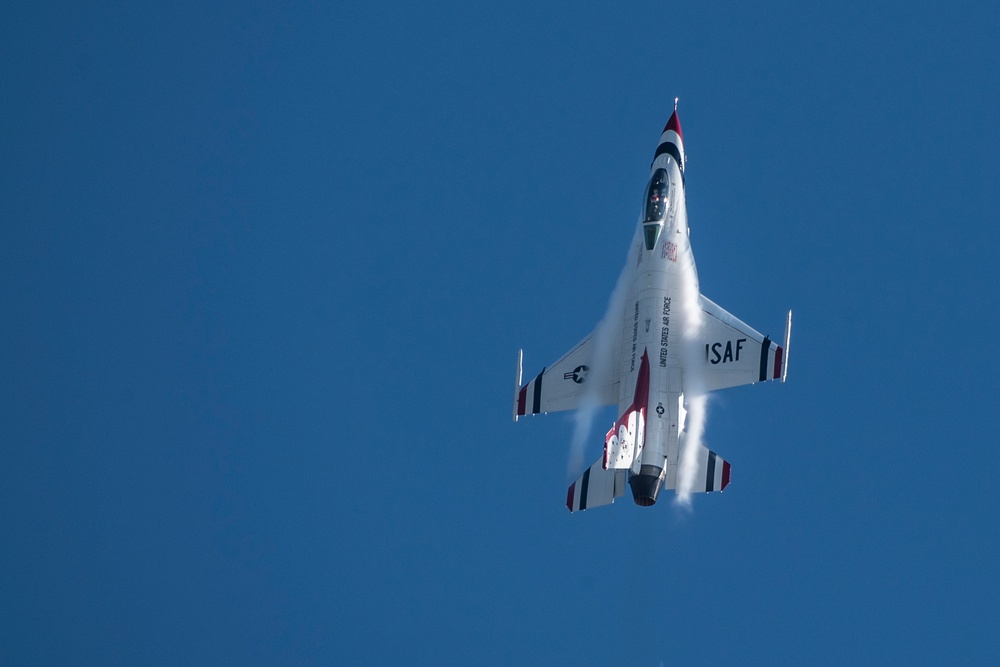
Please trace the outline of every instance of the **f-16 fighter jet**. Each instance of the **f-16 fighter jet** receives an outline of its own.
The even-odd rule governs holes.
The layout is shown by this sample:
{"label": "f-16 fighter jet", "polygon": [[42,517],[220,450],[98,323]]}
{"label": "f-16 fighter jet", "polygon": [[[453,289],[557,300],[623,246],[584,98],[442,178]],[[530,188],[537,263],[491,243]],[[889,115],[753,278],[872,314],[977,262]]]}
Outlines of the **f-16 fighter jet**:
{"label": "f-16 fighter jet", "polygon": [[611,503],[629,487],[636,505],[653,506],[662,487],[683,494],[724,490],[730,481],[730,464],[697,442],[688,413],[689,403],[709,392],[730,387],[786,378],[792,313],[787,316],[782,346],[760,333],[701,294],[690,241],[685,199],[685,151],[675,102],[674,110],[661,134],[655,150],[638,222],[618,292],[603,323],[561,358],[522,386],[522,355],[519,351],[513,417],[618,403],[620,417],[606,434],[603,453],[568,489],[566,505],[573,512]]}

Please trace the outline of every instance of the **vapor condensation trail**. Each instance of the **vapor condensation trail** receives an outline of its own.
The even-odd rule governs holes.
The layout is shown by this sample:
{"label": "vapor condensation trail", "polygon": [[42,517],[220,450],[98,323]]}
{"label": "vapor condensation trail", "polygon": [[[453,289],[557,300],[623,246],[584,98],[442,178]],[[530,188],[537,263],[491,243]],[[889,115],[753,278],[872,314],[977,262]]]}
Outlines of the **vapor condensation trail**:
{"label": "vapor condensation trail", "polygon": [[680,438],[680,455],[675,504],[689,508],[691,503],[690,497],[697,469],[697,454],[703,440],[707,401],[704,363],[701,358],[701,333],[703,326],[703,315],[699,302],[700,290],[692,254],[688,253],[681,267],[681,301],[685,319],[682,335],[682,349],[684,373],[684,400],[686,411],[683,421],[683,431]]}
{"label": "vapor condensation trail", "polygon": [[[574,416],[574,431],[566,470],[571,479],[579,475],[584,465],[584,451],[591,432],[594,415],[600,407],[599,390],[608,384],[619,360],[611,348],[616,338],[616,329],[623,326],[625,293],[633,276],[632,268],[627,258],[624,267],[617,280],[605,313],[595,329],[593,342],[594,350],[591,367],[580,404]],[[630,251],[636,242],[637,235],[630,246]]]}

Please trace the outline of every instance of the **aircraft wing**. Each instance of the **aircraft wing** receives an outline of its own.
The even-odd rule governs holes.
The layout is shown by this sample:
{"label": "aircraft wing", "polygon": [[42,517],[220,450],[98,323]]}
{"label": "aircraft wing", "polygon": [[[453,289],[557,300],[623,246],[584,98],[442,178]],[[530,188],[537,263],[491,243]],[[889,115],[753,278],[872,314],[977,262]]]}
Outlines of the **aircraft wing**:
{"label": "aircraft wing", "polygon": [[705,352],[705,390],[710,391],[775,379],[784,380],[786,376],[791,323],[791,311],[788,315],[783,346],[763,335],[722,308],[703,295],[699,295],[699,303],[704,314],[704,326],[702,334]]}
{"label": "aircraft wing", "polygon": [[[518,358],[517,385],[513,409],[515,422],[520,416],[542,413],[575,409],[579,407],[589,382],[593,382],[595,376],[590,375],[596,353],[593,331],[552,365],[544,369],[536,377],[521,386],[521,352]],[[600,405],[616,404],[618,400],[618,381],[616,377],[613,382],[607,382],[596,389],[594,396]]]}

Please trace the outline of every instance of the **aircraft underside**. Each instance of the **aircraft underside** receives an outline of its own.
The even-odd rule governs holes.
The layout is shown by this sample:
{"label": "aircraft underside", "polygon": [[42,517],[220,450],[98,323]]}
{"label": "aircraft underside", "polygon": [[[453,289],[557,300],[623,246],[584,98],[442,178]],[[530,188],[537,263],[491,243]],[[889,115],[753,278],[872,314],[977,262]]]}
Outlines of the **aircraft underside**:
{"label": "aircraft underside", "polygon": [[630,247],[623,276],[627,287],[621,302],[610,305],[608,318],[561,358],[522,385],[520,352],[513,417],[579,408],[585,398],[587,404],[618,405],[619,418],[605,435],[604,452],[568,489],[567,506],[572,512],[611,503],[629,487],[636,505],[654,506],[662,489],[675,490],[685,498],[691,493],[721,491],[730,483],[731,464],[700,444],[706,392],[786,377],[791,318],[789,310],[782,346],[761,334],[701,294],[690,239],[684,191],[684,150],[676,109],[661,134],[655,153],[641,213]]}

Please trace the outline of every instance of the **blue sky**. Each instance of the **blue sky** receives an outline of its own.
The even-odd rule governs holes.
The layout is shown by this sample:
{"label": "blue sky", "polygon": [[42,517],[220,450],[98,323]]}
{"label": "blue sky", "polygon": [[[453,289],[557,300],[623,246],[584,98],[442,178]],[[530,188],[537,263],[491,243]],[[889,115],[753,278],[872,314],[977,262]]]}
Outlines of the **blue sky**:
{"label": "blue sky", "polygon": [[[158,8],[15,2],[0,8],[0,555],[0,661],[9,664],[718,664],[990,664],[998,648],[996,397],[1000,394],[996,167],[1000,10],[977,3],[755,4],[435,3],[176,3]],[[571,422],[565,414],[510,423],[516,350],[524,346],[527,374],[555,360],[602,316],[631,236],[652,151],[677,95],[684,129],[689,217],[703,293],[765,333],[780,335],[786,308],[796,310],[789,382],[728,390],[711,401],[705,442],[733,464],[733,482],[725,493],[696,498],[690,514],[663,502],[648,510],[627,502],[571,516],[564,507]]]}

